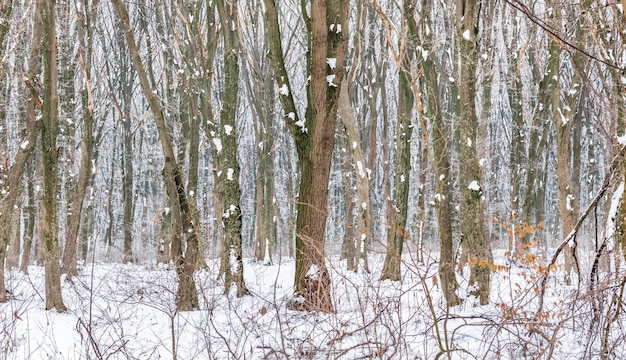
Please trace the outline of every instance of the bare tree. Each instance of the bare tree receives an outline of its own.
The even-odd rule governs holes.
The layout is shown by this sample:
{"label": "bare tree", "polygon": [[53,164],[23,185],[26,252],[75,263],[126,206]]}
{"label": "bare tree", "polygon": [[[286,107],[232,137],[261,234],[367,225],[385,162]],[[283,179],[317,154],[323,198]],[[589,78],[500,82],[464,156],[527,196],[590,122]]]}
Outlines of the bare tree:
{"label": "bare tree", "polygon": [[[122,27],[140,83],[154,116],[164,155],[164,166],[162,172],[167,192],[172,208],[172,251],[179,281],[177,296],[177,308],[183,312],[198,308],[198,299],[193,274],[196,267],[196,258],[198,250],[198,238],[190,217],[190,210],[183,180],[182,167],[177,162],[172,143],[171,135],[169,134],[165,119],[165,112],[158,97],[154,92],[151,86],[136,43],[130,24],[130,19],[125,6],[120,0],[112,0]],[[186,236],[186,245],[184,249],[182,241],[182,236]]]}
{"label": "bare tree", "polygon": [[239,90],[239,42],[237,29],[234,23],[238,17],[237,2],[227,3],[223,0],[218,0],[216,4],[222,28],[222,36],[224,43],[225,88],[220,117],[220,131],[221,147],[218,175],[222,184],[222,201],[224,211],[221,216],[223,225],[222,262],[222,268],[225,274],[225,292],[228,293],[233,283],[237,288],[237,296],[242,296],[248,294],[243,277],[242,246],[242,215],[240,207],[241,192],[239,182],[240,167],[238,163],[237,148],[236,125],[237,105]]}
{"label": "bare tree", "polygon": [[44,83],[46,84],[43,97],[42,140],[44,188],[43,195],[43,237],[45,245],[45,260],[46,306],[47,310],[54,308],[59,312],[65,312],[67,308],[63,302],[61,289],[60,276],[57,209],[58,177],[58,150],[56,144],[58,129],[57,60],[55,0],[41,1],[37,2],[41,13],[43,28],[43,43]]}
{"label": "bare tree", "polygon": [[99,0],[95,0],[88,8],[88,1],[84,2],[79,13],[76,28],[78,33],[79,55],[78,59],[83,80],[83,87],[81,91],[82,119],[81,160],[78,176],[74,189],[70,215],[68,219],[66,241],[63,254],[63,265],[62,272],[66,273],[69,278],[77,273],[77,240],[83,212],[83,205],[91,171],[91,160],[93,153],[94,142],[93,129],[94,122],[92,89],[91,82],[91,65],[93,50],[91,38],[93,34],[93,21]]}
{"label": "bare tree", "polygon": [[467,251],[469,258],[471,271],[470,284],[478,286],[473,293],[480,298],[480,304],[489,304],[491,248],[483,227],[483,212],[481,208],[481,201],[483,194],[481,186],[481,175],[477,152],[477,136],[478,122],[476,108],[476,94],[478,53],[477,40],[479,33],[479,2],[475,0],[456,0],[457,40],[459,44],[460,70],[458,85],[459,107],[459,126],[460,170],[459,178],[460,188],[461,231],[463,238],[463,249]]}
{"label": "bare tree", "polygon": [[279,89],[280,99],[289,129],[294,138],[300,166],[300,188],[297,208],[296,231],[296,262],[295,283],[296,293],[302,296],[303,302],[293,302],[292,307],[300,309],[313,309],[321,311],[334,311],[330,295],[330,278],[325,264],[324,245],[328,199],[328,187],[331,160],[334,144],[334,138],[339,92],[343,80],[348,24],[347,18],[348,2],[342,0],[320,1],[312,1],[310,5],[310,14],[304,2],[302,8],[304,20],[309,34],[309,56],[307,60],[307,67],[310,78],[307,89],[307,106],[304,119],[300,120],[291,91],[290,78],[285,68],[277,11],[274,0],[266,0],[266,28],[270,44],[270,57]]}

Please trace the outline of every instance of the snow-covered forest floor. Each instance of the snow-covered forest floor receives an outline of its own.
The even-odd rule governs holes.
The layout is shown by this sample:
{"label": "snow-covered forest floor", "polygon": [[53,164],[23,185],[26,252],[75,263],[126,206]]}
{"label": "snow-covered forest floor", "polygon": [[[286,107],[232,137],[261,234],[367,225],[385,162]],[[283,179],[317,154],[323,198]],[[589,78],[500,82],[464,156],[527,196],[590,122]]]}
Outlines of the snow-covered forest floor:
{"label": "snow-covered forest floor", "polygon": [[[30,267],[28,276],[13,270],[7,273],[7,282],[11,301],[0,305],[0,359],[370,359],[433,359],[437,358],[468,359],[566,359],[599,358],[604,340],[611,359],[626,358],[626,317],[615,301],[620,294],[618,279],[624,278],[624,274],[613,274],[613,282],[600,279],[592,291],[586,281],[567,286],[554,275],[549,279],[543,313],[536,314],[538,299],[536,283],[541,271],[535,259],[513,266],[502,263],[493,264],[491,305],[479,306],[471,299],[466,299],[462,305],[446,310],[436,275],[435,253],[421,264],[406,253],[402,282],[378,281],[383,257],[377,254],[371,257],[372,273],[346,271],[344,262],[332,257],[328,262],[332,277],[336,313],[324,314],[290,311],[286,305],[292,294],[294,260],[288,260],[269,266],[245,261],[245,280],[252,295],[241,298],[223,295],[223,284],[216,280],[218,262],[211,261],[207,269],[196,272],[202,310],[177,314],[174,304],[176,279],[174,271],[163,266],[97,264],[84,266],[73,282],[63,281],[63,296],[69,311],[63,314],[44,310],[44,273],[42,267]],[[467,291],[467,278],[461,277],[460,295]],[[505,259],[504,253],[498,253],[495,259]]]}

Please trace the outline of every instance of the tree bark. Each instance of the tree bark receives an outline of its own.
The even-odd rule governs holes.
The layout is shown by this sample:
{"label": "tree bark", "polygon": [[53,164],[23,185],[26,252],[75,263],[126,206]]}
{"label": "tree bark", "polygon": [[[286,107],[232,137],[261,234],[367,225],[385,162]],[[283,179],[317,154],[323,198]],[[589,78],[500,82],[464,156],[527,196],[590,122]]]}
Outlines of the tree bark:
{"label": "tree bark", "polygon": [[57,207],[58,179],[58,150],[56,144],[56,140],[58,132],[58,121],[57,68],[56,57],[57,59],[55,8],[56,0],[39,1],[43,27],[43,42],[44,82],[45,86],[43,104],[42,132],[43,174],[44,178],[43,201],[43,236],[45,247],[45,277],[46,311],[54,308],[59,312],[65,312],[67,308],[63,302],[61,289],[59,255]]}
{"label": "tree bark", "polygon": [[223,231],[222,258],[228,262],[221,265],[225,273],[225,293],[228,294],[233,284],[237,287],[237,296],[239,297],[249,294],[244,282],[243,273],[242,250],[242,215],[240,207],[241,192],[239,183],[240,167],[238,163],[236,125],[237,105],[239,89],[239,43],[237,30],[233,22],[237,22],[238,14],[236,2],[228,3],[223,0],[218,0],[216,4],[219,15],[224,46],[224,67],[225,71],[224,94],[220,116],[220,136],[222,147],[220,154],[220,165],[219,178],[223,185],[222,202],[224,211],[221,217],[224,225]]}
{"label": "tree bark", "polygon": [[387,279],[397,281],[401,280],[401,260],[404,242],[409,239],[409,234],[406,228],[408,209],[409,179],[411,166],[410,162],[411,158],[410,145],[412,133],[411,118],[414,105],[414,95],[410,85],[412,77],[410,66],[414,58],[412,48],[407,44],[407,49],[404,54],[399,75],[399,93],[397,121],[396,148],[395,195],[392,207],[391,216],[388,220],[390,224],[390,229],[387,235],[387,251],[380,280]]}
{"label": "tree bark", "polygon": [[352,82],[348,78],[345,85],[341,87],[339,98],[339,107],[338,111],[346,132],[348,140],[356,175],[357,215],[357,220],[355,244],[355,253],[358,259],[363,259],[363,269],[369,273],[368,253],[372,236],[370,226],[371,226],[372,210],[370,195],[370,169],[367,165],[365,158],[358,126],[349,97],[349,87]]}
{"label": "tree bark", "polygon": [[433,166],[435,175],[436,187],[436,193],[435,198],[436,204],[440,253],[438,270],[445,299],[448,306],[455,306],[462,302],[455,292],[459,286],[454,272],[455,264],[454,243],[452,227],[451,198],[450,183],[451,179],[449,154],[451,141],[449,128],[445,123],[440,108],[440,91],[435,68],[432,59],[428,58],[423,61],[426,93],[427,109],[425,115],[431,123],[432,129]]}
{"label": "tree bark", "polygon": [[[283,107],[288,127],[294,138],[298,155],[301,176],[296,225],[296,260],[295,283],[296,293],[302,296],[301,302],[295,301],[290,306],[296,309],[308,309],[330,312],[335,310],[330,295],[330,277],[325,265],[324,246],[328,200],[328,185],[331,161],[334,144],[334,134],[337,115],[337,102],[343,78],[345,54],[347,43],[347,4],[344,0],[318,1],[311,2],[309,19],[305,6],[303,6],[304,21],[309,31],[309,57],[306,62],[311,75],[307,90],[308,104],[304,119],[300,122],[294,103],[288,76],[285,69],[276,8],[273,0],[265,0],[266,10],[266,29],[270,43],[270,57],[279,89],[289,90],[280,92],[279,98]],[[333,59],[336,66],[331,70],[326,59]]]}
{"label": "tree bark", "polygon": [[[165,115],[159,99],[152,89],[130,26],[130,19],[125,6],[120,0],[112,0],[127,41],[133,62],[139,78],[141,86],[155,118],[156,125],[163,150],[164,162],[162,173],[166,186],[166,190],[172,206],[172,243],[174,260],[179,283],[176,299],[177,309],[181,311],[190,311],[198,308],[198,299],[193,274],[196,267],[196,258],[198,250],[198,241],[195,227],[191,223],[187,196],[182,178],[182,169],[177,163],[173,148],[171,137],[168,131],[165,119]],[[182,241],[183,231],[186,235],[187,243],[186,250],[183,251]]]}
{"label": "tree bark", "polygon": [[94,144],[93,131],[93,103],[91,85],[91,72],[92,42],[88,39],[92,39],[92,21],[98,1],[94,1],[90,10],[85,8],[79,14],[76,27],[79,41],[79,60],[82,72],[84,87],[81,92],[83,131],[81,142],[81,163],[75,188],[71,207],[72,211],[68,221],[65,248],[64,246],[62,272],[66,273],[68,279],[77,274],[77,240],[83,214],[83,207],[85,195],[91,172],[91,162]]}
{"label": "tree bark", "polygon": [[458,81],[459,109],[460,172],[459,176],[460,192],[461,229],[463,238],[463,249],[468,253],[471,272],[470,279],[470,285],[476,285],[476,290],[471,292],[478,297],[481,305],[489,304],[491,248],[483,227],[483,212],[481,208],[482,189],[481,184],[481,175],[477,152],[477,136],[478,122],[475,102],[477,78],[476,74],[478,58],[477,44],[479,17],[479,3],[475,0],[457,0],[456,9],[460,64],[460,77]]}

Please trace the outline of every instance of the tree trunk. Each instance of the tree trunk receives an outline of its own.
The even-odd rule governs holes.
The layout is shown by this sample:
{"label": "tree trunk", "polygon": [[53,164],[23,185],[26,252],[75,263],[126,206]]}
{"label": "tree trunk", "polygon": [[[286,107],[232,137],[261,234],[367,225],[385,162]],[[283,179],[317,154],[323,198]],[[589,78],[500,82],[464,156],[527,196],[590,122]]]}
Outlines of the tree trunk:
{"label": "tree trunk", "polygon": [[[27,204],[24,210],[24,214],[26,217],[24,229],[24,241],[22,255],[20,262],[20,271],[28,276],[28,267],[30,263],[30,259],[34,234],[35,222],[35,217],[36,213],[34,201],[34,188],[33,181],[27,181]],[[32,165],[34,160],[32,154],[27,163],[26,171],[28,175],[33,173]],[[33,117],[34,119],[34,112]]]}
{"label": "tree trunk", "polygon": [[433,165],[435,175],[436,187],[436,193],[435,197],[436,203],[440,251],[439,266],[438,270],[445,299],[448,306],[457,306],[462,302],[455,292],[459,286],[455,274],[455,260],[452,224],[450,181],[451,177],[450,172],[449,150],[450,138],[449,129],[444,122],[440,107],[440,90],[434,65],[430,59],[425,59],[424,64],[424,72],[426,92],[427,108],[426,114],[431,123],[432,129]]}
{"label": "tree trunk", "polygon": [[[357,272],[358,268],[357,246],[357,242],[354,217],[354,205],[357,200],[355,194],[353,182],[352,170],[349,153],[347,151],[348,143],[346,134],[341,134],[338,140],[338,145],[340,149],[340,153],[339,158],[341,162],[343,191],[345,206],[345,216],[343,217],[344,227],[344,235],[341,252],[341,260],[346,259],[346,266],[347,270]],[[341,91],[344,92],[347,87],[343,86]]]}
{"label": "tree trunk", "polygon": [[457,0],[457,23],[460,63],[460,74],[458,82],[459,107],[460,175],[459,173],[460,193],[461,228],[463,239],[463,249],[468,253],[471,272],[469,284],[478,286],[472,293],[480,298],[480,305],[489,304],[491,246],[485,236],[483,225],[483,212],[481,208],[482,189],[481,184],[481,175],[477,152],[477,136],[478,122],[475,103],[476,87],[477,82],[476,74],[478,58],[477,42],[479,18],[479,3],[475,0]]}
{"label": "tree trunk", "polygon": [[229,4],[222,0],[218,0],[216,4],[219,15],[224,43],[224,67],[225,73],[224,88],[224,97],[222,101],[222,109],[220,113],[220,134],[222,149],[220,156],[220,180],[223,185],[222,202],[224,211],[222,215],[223,231],[222,259],[229,262],[221,265],[225,273],[225,293],[228,294],[232,285],[237,286],[237,296],[240,297],[249,293],[245,285],[243,274],[242,249],[242,215],[240,207],[240,200],[241,194],[239,182],[240,168],[238,162],[236,120],[237,111],[239,72],[239,42],[236,26],[230,24],[238,18],[238,13],[236,1]]}
{"label": "tree trunk", "polygon": [[45,87],[44,92],[42,126],[42,143],[44,184],[43,197],[43,236],[45,247],[45,277],[46,311],[54,308],[59,312],[65,312],[67,309],[63,302],[61,289],[59,255],[57,207],[58,177],[58,150],[56,144],[56,140],[58,132],[58,120],[57,67],[56,60],[57,56],[55,12],[56,0],[39,1],[42,16],[43,32],[43,43],[44,81]]}
{"label": "tree trunk", "polygon": [[[343,77],[345,54],[347,43],[347,3],[341,0],[321,1],[312,1],[310,8],[310,19],[307,15],[306,6],[302,6],[304,19],[310,36],[309,49],[310,56],[307,60],[307,67],[310,72],[310,79],[307,90],[308,103],[305,118],[300,121],[295,108],[288,76],[285,69],[276,8],[273,0],[265,0],[266,10],[266,28],[270,44],[270,57],[279,89],[284,89],[289,91],[281,91],[279,98],[283,106],[288,127],[294,138],[298,155],[301,176],[296,225],[296,262],[295,281],[296,293],[302,296],[301,301],[293,301],[290,306],[296,309],[309,309],[329,312],[334,310],[330,295],[330,277],[325,265],[324,246],[328,200],[328,185],[331,161],[334,144],[334,134],[337,115],[337,102]],[[327,59],[334,59],[335,68],[330,67]]]}
{"label": "tree trunk", "polygon": [[77,240],[83,214],[83,207],[85,195],[91,172],[91,160],[94,146],[93,131],[93,104],[91,84],[91,68],[92,46],[91,38],[93,33],[92,28],[92,18],[97,4],[97,0],[90,9],[83,9],[79,14],[76,27],[79,40],[79,60],[84,82],[84,87],[81,91],[83,131],[81,142],[81,163],[71,206],[72,211],[68,221],[65,248],[64,246],[62,272],[66,273],[68,279],[77,274]]}
{"label": "tree trunk", "polygon": [[391,217],[387,219],[391,226],[387,236],[387,251],[380,280],[390,279],[396,281],[401,280],[401,260],[404,241],[409,240],[409,234],[406,228],[408,209],[409,178],[411,166],[410,162],[411,158],[410,145],[412,133],[411,119],[414,103],[414,95],[410,85],[412,76],[409,69],[413,59],[413,50],[406,49],[399,74],[399,93],[397,121],[396,148],[395,195]]}
{"label": "tree trunk", "polygon": [[[152,89],[130,26],[130,20],[125,5],[119,0],[113,0],[114,5],[127,41],[133,62],[139,78],[141,86],[155,118],[156,125],[163,150],[164,162],[162,173],[166,187],[167,194],[170,200],[172,209],[172,237],[173,255],[179,282],[176,300],[177,309],[181,311],[190,311],[198,308],[198,299],[193,274],[196,267],[196,258],[198,250],[198,240],[195,227],[191,225],[187,196],[182,178],[182,169],[177,163],[173,148],[171,137],[168,131],[165,119],[165,114],[159,99]],[[186,250],[183,251],[182,241],[183,231],[186,235],[187,243]]]}
{"label": "tree trunk", "polygon": [[[511,82],[508,86],[507,94],[512,118],[510,162],[510,214],[507,214],[509,222],[524,229],[533,224],[531,223],[520,221],[521,205],[522,174],[524,173],[525,139],[524,132],[524,117],[522,105],[523,97],[523,88],[521,79],[520,68],[524,52],[520,51],[517,58],[517,62],[512,62],[509,67],[509,76]],[[512,258],[515,258],[518,251],[525,251],[528,246],[519,246],[519,238],[529,239],[525,231],[519,232],[514,229],[509,235],[509,251]],[[513,42],[510,50],[511,52],[518,42]],[[517,31],[513,34],[520,35]]]}
{"label": "tree trunk", "polygon": [[[355,170],[356,176],[357,216],[356,237],[354,241],[356,260],[363,259],[363,267],[366,272],[369,272],[368,253],[371,240],[371,227],[372,209],[370,195],[370,173],[371,169],[367,167],[358,126],[349,97],[349,90],[352,81],[347,78],[345,86],[342,86],[339,97],[339,107],[338,111],[346,132]],[[358,270],[358,265],[354,270]]]}
{"label": "tree trunk", "polygon": [[[553,96],[553,111],[556,129],[557,155],[557,174],[559,205],[559,212],[561,220],[561,235],[564,240],[575,225],[578,218],[579,206],[579,191],[580,145],[574,142],[580,141],[580,130],[575,129],[581,126],[578,122],[582,121],[579,106],[582,96],[582,78],[580,72],[585,68],[579,53],[574,58],[574,73],[568,90],[564,97],[563,104],[560,100],[561,79],[558,79],[554,91],[557,96]],[[566,279],[568,286],[571,282],[571,276],[573,271],[580,275],[579,264],[577,258],[577,247],[568,246],[564,249],[565,261],[564,267]],[[558,47],[552,41],[549,46]]]}

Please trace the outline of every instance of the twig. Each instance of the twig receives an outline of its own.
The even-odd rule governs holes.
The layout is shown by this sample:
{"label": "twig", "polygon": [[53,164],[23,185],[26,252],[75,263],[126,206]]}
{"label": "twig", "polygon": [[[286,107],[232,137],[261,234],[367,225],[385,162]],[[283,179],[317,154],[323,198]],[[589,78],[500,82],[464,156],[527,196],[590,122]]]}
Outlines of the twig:
{"label": "twig", "polygon": [[576,246],[576,235],[582,224],[591,211],[596,208],[599,202],[604,196],[609,187],[617,169],[617,167],[626,152],[626,145],[623,145],[618,154],[614,156],[604,180],[602,186],[592,201],[578,219],[574,227],[555,251],[547,267],[546,273],[541,276],[539,291],[539,305],[535,317],[543,311],[544,299],[546,285],[550,271],[551,266],[555,264],[558,257],[571,240]]}

